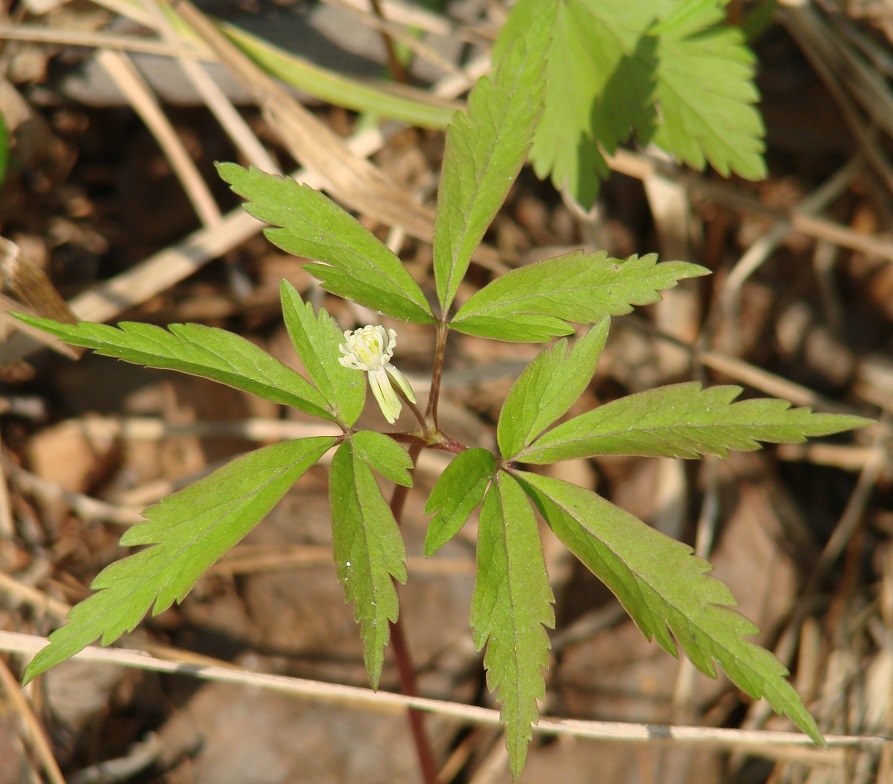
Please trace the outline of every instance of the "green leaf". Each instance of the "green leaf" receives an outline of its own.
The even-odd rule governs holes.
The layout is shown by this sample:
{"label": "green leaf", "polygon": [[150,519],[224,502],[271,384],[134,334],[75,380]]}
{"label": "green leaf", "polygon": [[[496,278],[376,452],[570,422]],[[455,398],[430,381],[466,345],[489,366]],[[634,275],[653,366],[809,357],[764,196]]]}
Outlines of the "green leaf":
{"label": "green leaf", "polygon": [[454,536],[463,526],[472,512],[481,502],[496,467],[496,462],[491,452],[481,448],[472,448],[459,453],[443,472],[432,489],[425,506],[425,513],[435,515],[430,522],[425,541],[425,555],[430,556]]}
{"label": "green leaf", "polygon": [[808,437],[832,434],[870,424],[871,420],[856,416],[816,413],[808,408],[791,408],[789,401],[763,398],[732,402],[742,391],[738,386],[718,386],[702,389],[699,382],[688,382],[654,389],[620,398],[565,422],[548,432],[519,454],[519,459],[536,464],[600,455],[628,455],[696,458],[702,455],[728,456],[728,450],[752,451],[760,448],[759,441],[771,443],[799,443]]}
{"label": "green leaf", "polygon": [[511,460],[548,427],[566,413],[587,387],[593,375],[607,338],[610,320],[606,318],[601,321],[584,336],[578,339],[568,351],[568,340],[561,339],[552,348],[543,350],[525,370],[512,387],[500,413],[497,431],[497,440],[504,459]]}
{"label": "green leaf", "polygon": [[[643,36],[654,19],[655,3],[630,3],[617,0],[600,0],[597,5],[579,0],[560,2],[552,30],[548,61],[545,107],[530,156],[537,174],[542,178],[550,176],[557,189],[566,191],[585,208],[591,207],[598,192],[599,180],[607,178],[609,170],[598,145],[612,154],[618,143],[628,139],[633,123],[646,126],[653,123],[654,43]],[[525,26],[539,14],[542,3],[532,0],[519,0],[502,35],[512,34],[514,25]]]}
{"label": "green leaf", "polygon": [[413,481],[410,471],[413,467],[412,461],[405,449],[392,438],[379,432],[371,431],[361,431],[354,434],[352,438],[352,444],[357,456],[383,476],[396,483],[408,487],[412,487]]}
{"label": "green leaf", "polygon": [[149,610],[156,615],[183,599],[199,578],[213,563],[234,546],[269,512],[300,476],[337,442],[337,437],[315,437],[276,444],[254,451],[229,463],[205,478],[150,507],[144,513],[146,520],[127,531],[121,539],[122,545],[153,545],[110,565],[97,576],[92,585],[98,592],[75,606],[69,613],[70,622],[50,635],[49,645],[42,649],[27,667],[24,679],[26,683],[42,672],[71,657],[98,638],[107,645],[135,627]]}
{"label": "green leaf", "polygon": [[622,315],[631,312],[633,306],[647,305],[660,300],[660,290],[674,287],[679,280],[709,274],[709,270],[695,264],[673,261],[657,264],[657,255],[633,256],[623,262],[609,257],[605,252],[587,253],[577,251],[513,270],[494,280],[471,297],[456,314],[448,326],[464,333],[503,340],[543,341],[574,332],[571,323],[592,324],[608,316]]}
{"label": "green leaf", "polygon": [[539,719],[537,702],[545,693],[543,669],[548,666],[549,641],[544,626],[554,627],[553,596],[548,580],[537,523],[529,502],[516,480],[504,472],[499,472],[486,494],[480,517],[477,558],[478,570],[472,605],[471,621],[475,646],[480,650],[486,645],[485,662],[488,688],[496,693],[502,705],[501,718],[506,727],[506,739],[512,775],[517,782],[524,767],[528,743],[532,734],[531,725]]}
{"label": "green leaf", "polygon": [[390,622],[396,621],[399,612],[397,592],[393,581],[406,582],[406,551],[399,528],[372,472],[363,455],[369,452],[369,444],[361,440],[362,448],[357,448],[349,441],[345,441],[334,455],[330,472],[330,499],[333,528],[334,554],[338,579],[343,585],[345,600],[354,604],[355,619],[360,625],[364,648],[364,660],[372,687],[377,689],[380,681],[385,648],[390,638]]}
{"label": "green leaf", "polygon": [[[762,121],[755,107],[754,62],[739,30],[722,26],[724,3],[717,0],[653,0],[647,3],[630,3],[623,0],[563,0],[552,27],[548,63],[545,107],[530,156],[537,174],[544,178],[551,175],[553,183],[589,209],[609,171],[599,147],[611,154],[634,133],[642,146],[653,140],[671,154],[700,169],[707,161],[723,174],[733,171],[748,179],[764,177]],[[500,37],[512,38],[535,21],[542,8],[541,0],[518,0]]]}
{"label": "green leaf", "polygon": [[511,342],[547,342],[559,336],[571,335],[574,331],[573,326],[565,320],[550,316],[536,313],[524,313],[515,317],[505,314],[494,316],[487,315],[479,316],[472,316],[467,320],[449,323],[449,327],[466,334]]}
{"label": "green leaf", "polygon": [[326,290],[396,318],[417,323],[434,323],[434,318],[424,294],[398,258],[358,221],[320,192],[290,179],[268,174],[255,168],[245,169],[233,163],[222,163],[217,166],[219,174],[237,194],[246,199],[245,209],[256,218],[275,227],[265,230],[265,236],[282,250],[317,261],[304,263],[305,269],[320,280]]}
{"label": "green leaf", "polygon": [[290,283],[283,279],[280,286],[280,291],[284,321],[297,354],[316,386],[328,402],[331,411],[342,425],[350,427],[355,423],[362,411],[365,401],[366,384],[363,375],[341,365],[337,360],[341,355],[339,348],[344,339],[343,333],[324,309],[315,314],[311,303],[304,303],[298,293]]}
{"label": "green leaf", "polygon": [[175,370],[214,380],[274,402],[294,407],[312,415],[336,421],[324,396],[303,377],[245,339],[228,331],[196,324],[170,324],[166,330],[157,326],[133,322],[122,322],[116,327],[88,322],[72,325],[22,314],[13,314],[21,321],[45,331],[69,343],[92,349],[100,354],[151,367]]}
{"label": "green leaf", "polygon": [[729,608],[737,603],[725,584],[707,575],[712,565],[693,555],[691,548],[652,529],[637,518],[590,491],[560,480],[524,473],[518,478],[558,538],[614,593],[648,640],[654,639],[671,654],[678,655],[674,638],[699,670],[715,678],[714,662],[719,663],[735,684],[757,700],[763,696],[777,713],[787,716],[817,743],[825,745],[821,732],[786,677],[789,672],[771,653],[743,638],[759,631],[750,621]]}
{"label": "green leaf", "polygon": [[[656,129],[653,141],[675,157],[702,171],[707,163],[724,176],[734,173],[749,180],[761,180],[767,175],[763,156],[765,128],[758,108],[759,94],[754,82],[756,59],[746,46],[744,33],[739,29],[717,24],[725,15],[720,3],[703,2],[681,4],[678,11],[652,31],[658,40],[659,75],[655,97],[660,108],[662,122]],[[709,89],[705,89],[705,73],[711,74]]]}
{"label": "green leaf", "polygon": [[434,230],[434,267],[438,296],[443,314],[447,312],[474,252],[509,191],[526,158],[540,114],[544,89],[545,52],[548,44],[548,25],[555,4],[548,4],[541,9],[540,19],[526,34],[516,36],[492,76],[479,79],[469,96],[467,113],[457,113],[447,133]]}

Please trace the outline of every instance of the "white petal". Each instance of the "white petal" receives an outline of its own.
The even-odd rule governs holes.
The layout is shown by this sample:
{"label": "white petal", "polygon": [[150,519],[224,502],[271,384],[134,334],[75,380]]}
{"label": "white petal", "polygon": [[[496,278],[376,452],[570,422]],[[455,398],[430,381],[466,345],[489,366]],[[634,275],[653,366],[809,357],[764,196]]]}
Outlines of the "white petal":
{"label": "white petal", "polygon": [[398,385],[409,400],[413,403],[417,402],[413,391],[407,379],[401,371],[389,364],[385,368],[388,373]]}
{"label": "white petal", "polygon": [[388,375],[382,367],[368,372],[370,387],[385,417],[390,424],[394,424],[402,409],[402,405],[399,398],[391,385]]}

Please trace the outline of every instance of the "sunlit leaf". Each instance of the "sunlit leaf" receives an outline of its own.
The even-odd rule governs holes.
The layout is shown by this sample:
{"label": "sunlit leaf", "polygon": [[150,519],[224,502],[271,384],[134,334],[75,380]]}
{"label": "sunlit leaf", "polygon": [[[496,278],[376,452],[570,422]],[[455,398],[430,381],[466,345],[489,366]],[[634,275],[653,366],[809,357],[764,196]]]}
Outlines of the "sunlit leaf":
{"label": "sunlit leaf", "polygon": [[217,381],[277,403],[292,406],[312,415],[335,420],[324,396],[303,377],[242,337],[224,330],[196,324],[172,324],[166,329],[153,325],[133,322],[122,322],[116,327],[89,322],[72,325],[22,314],[15,314],[21,321],[50,333],[68,343],[92,349],[101,354],[152,367],[175,370]]}
{"label": "sunlit leaf", "polygon": [[714,662],[719,664],[737,686],[756,699],[764,697],[775,712],[788,717],[817,743],[825,744],[821,732],[787,678],[787,669],[768,651],[744,639],[759,632],[755,625],[731,608],[737,603],[725,584],[707,575],[713,566],[692,554],[691,548],[660,533],[594,493],[562,480],[524,473],[518,477],[558,538],[615,594],[646,637],[655,639],[667,651],[677,656],[677,643],[700,671],[716,678]]}
{"label": "sunlit leaf", "polygon": [[320,280],[328,291],[400,319],[420,323],[433,323],[434,319],[424,294],[398,258],[357,220],[323,194],[292,179],[265,173],[255,168],[246,169],[230,162],[217,165],[219,175],[246,201],[244,208],[257,219],[273,225],[264,232],[269,240],[287,252],[313,260],[304,264],[305,269]]}
{"label": "sunlit leaf", "polygon": [[832,434],[867,425],[871,420],[856,416],[816,413],[808,408],[792,408],[787,400],[760,398],[734,402],[742,388],[734,386],[716,386],[703,389],[697,381],[657,388],[627,396],[603,405],[561,424],[546,433],[519,454],[519,460],[538,464],[598,455],[632,455],[694,458],[704,455],[727,456],[729,450],[750,451],[758,449],[760,441],[771,443],[799,443],[808,437]]}
{"label": "sunlit leaf", "polygon": [[473,448],[462,451],[441,474],[431,492],[425,506],[425,513],[435,515],[430,522],[425,541],[425,555],[430,556],[448,541],[459,531],[482,500],[496,467],[496,462],[491,452],[481,448]]}
{"label": "sunlit leaf", "polygon": [[[618,146],[634,138],[642,146],[655,142],[676,158],[700,170],[707,162],[723,175],[732,172],[751,180],[765,177],[763,124],[755,105],[759,97],[754,85],[755,61],[739,30],[725,25],[725,0],[652,0],[646,3],[630,3],[623,0],[562,0],[550,32],[545,107],[530,156],[538,176],[550,179],[588,210],[609,171],[601,150],[613,155]],[[541,0],[518,0],[500,37],[511,40],[541,16]],[[496,59],[506,46],[499,41]]]}
{"label": "sunlit leaf", "polygon": [[413,483],[411,472],[412,462],[405,449],[392,438],[386,435],[373,431],[361,431],[354,434],[351,440],[353,448],[359,458],[384,477],[396,483],[410,488]]}
{"label": "sunlit leaf", "polygon": [[406,582],[406,551],[399,528],[364,455],[369,449],[369,441],[357,449],[349,440],[341,444],[333,457],[330,473],[330,500],[332,515],[334,554],[338,579],[342,583],[346,602],[353,602],[355,619],[359,623],[364,646],[364,660],[371,685],[377,689],[380,680],[385,648],[390,638],[390,622],[396,621],[399,612],[397,592],[393,581]]}
{"label": "sunlit leaf", "polygon": [[122,545],[151,545],[146,548],[105,568],[94,580],[92,587],[97,592],[75,606],[69,613],[69,622],[49,636],[49,644],[38,653],[24,672],[26,682],[53,666],[71,657],[99,638],[106,646],[134,628],[149,611],[156,615],[183,599],[206,570],[241,540],[276,504],[301,475],[338,441],[336,437],[316,437],[280,443],[257,450],[229,463],[208,476],[145,510],[145,521],[128,530],[121,539]]}
{"label": "sunlit leaf", "polygon": [[297,354],[317,388],[328,402],[330,409],[342,424],[349,427],[356,422],[364,406],[366,385],[362,375],[341,365],[337,359],[342,355],[338,348],[344,339],[343,333],[324,309],[314,314],[313,305],[302,301],[299,294],[288,281],[282,280],[280,291],[284,321]]}
{"label": "sunlit leaf", "polygon": [[624,261],[609,257],[605,252],[589,253],[578,251],[515,269],[495,279],[468,299],[449,324],[452,329],[469,334],[503,340],[544,341],[574,332],[572,324],[593,324],[608,316],[623,315],[632,311],[634,305],[646,305],[660,300],[660,291],[676,286],[679,280],[709,274],[709,270],[695,264],[670,261],[657,264],[657,255],[633,256]]}
{"label": "sunlit leaf", "polygon": [[446,313],[464,276],[473,253],[504,200],[526,158],[540,114],[544,84],[545,53],[548,43],[548,21],[554,14],[554,4],[545,4],[542,9],[539,20],[510,43],[500,65],[491,76],[479,79],[469,96],[467,113],[457,113],[447,132],[435,223],[434,248],[434,269],[441,310]]}
{"label": "sunlit leaf", "polygon": [[531,726],[538,718],[537,700],[545,695],[543,671],[548,664],[549,639],[544,627],[554,627],[553,596],[548,580],[537,523],[529,502],[516,480],[504,472],[499,472],[486,494],[480,516],[477,557],[478,571],[472,603],[471,621],[475,645],[479,650],[487,646],[484,659],[488,688],[496,694],[501,704],[501,718],[506,727],[506,741],[513,778],[518,780],[523,769],[532,732]]}
{"label": "sunlit leaf", "polygon": [[610,323],[609,319],[603,319],[584,336],[579,338],[569,350],[567,340],[562,339],[551,348],[540,353],[514,384],[503,406],[498,422],[497,439],[503,458],[511,459],[560,417],[565,414],[586,388],[591,380],[605,344]]}

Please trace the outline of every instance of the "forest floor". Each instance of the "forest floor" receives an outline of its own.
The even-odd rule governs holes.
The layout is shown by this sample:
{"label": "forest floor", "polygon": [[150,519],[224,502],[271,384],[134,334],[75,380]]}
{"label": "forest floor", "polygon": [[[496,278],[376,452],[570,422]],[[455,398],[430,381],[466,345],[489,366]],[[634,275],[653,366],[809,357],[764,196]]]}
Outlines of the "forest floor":
{"label": "forest floor", "polygon": [[[693,172],[658,173],[642,151],[617,154],[595,210],[584,214],[525,170],[485,239],[499,263],[472,267],[462,298],[503,270],[582,246],[601,249],[618,258],[645,253],[698,262],[714,273],[668,291],[663,301],[616,320],[604,357],[579,411],[627,393],[685,380],[739,384],[748,396],[776,396],[823,411],[851,411],[883,422],[858,433],[703,462],[617,457],[564,463],[551,473],[591,488],[707,557],[761,631],[756,640],[780,657],[825,733],[893,736],[893,492],[888,419],[893,408],[893,171],[889,163],[893,118],[881,100],[859,105],[859,76],[821,68],[799,48],[787,26],[777,22],[756,42],[769,175],[759,184]],[[203,578],[182,604],[141,624],[121,645],[194,666],[174,674],[95,661],[59,665],[17,698],[23,658],[10,653],[0,664],[0,784],[40,780],[250,784],[418,781],[418,765],[405,715],[373,698],[288,693],[256,683],[206,681],[198,672],[204,664],[368,688],[359,634],[333,568],[324,464],[308,472],[269,517]],[[238,332],[292,367],[298,364],[281,319],[278,292],[283,277],[348,329],[367,323],[369,314],[320,291],[298,262],[234,219],[239,202],[215,176],[213,161],[245,160],[204,105],[160,105],[204,181],[211,201],[203,227],[166,153],[127,99],[72,97],[73,83],[90,92],[83,51],[9,44],[32,74],[16,83],[29,126],[13,133],[15,155],[0,196],[0,230],[43,270],[81,318],[104,321],[197,322]],[[0,378],[0,629],[43,637],[60,624],[68,608],[88,596],[94,575],[127,551],[117,541],[145,507],[261,444],[315,432],[311,418],[214,383],[88,354],[77,361],[21,335],[4,315],[7,338]],[[544,531],[545,551],[557,612],[544,716],[709,728],[792,730],[790,723],[748,699],[722,675],[714,681],[645,640],[608,591]],[[698,743],[609,741],[535,734],[524,781],[676,784],[892,781],[890,746],[828,749],[763,743],[744,748],[707,735]],[[423,696],[451,703],[493,707],[467,621],[474,581],[474,524],[433,558],[424,559],[424,498],[446,462],[425,457],[407,504],[403,528],[411,560],[400,606]],[[538,347],[453,336],[439,423],[463,444],[491,446],[501,402]],[[426,722],[443,782],[509,782],[500,730],[433,712]],[[441,132],[401,129],[365,148],[376,167],[432,206],[443,143]],[[398,254],[426,291],[433,291],[430,244],[360,216]],[[399,366],[423,387],[434,336],[416,325],[399,325]],[[889,60],[891,19],[856,15],[854,2],[841,48],[861,39]],[[241,106],[250,127],[285,172],[296,166],[256,109]],[[314,115],[344,137],[363,135],[355,114],[316,104]],[[400,691],[394,663],[387,657],[381,689]],[[370,399],[360,424],[389,429]],[[86,4],[68,8],[72,18],[93,18]],[[888,101],[892,74],[876,71]],[[8,117],[11,85],[0,103]]]}

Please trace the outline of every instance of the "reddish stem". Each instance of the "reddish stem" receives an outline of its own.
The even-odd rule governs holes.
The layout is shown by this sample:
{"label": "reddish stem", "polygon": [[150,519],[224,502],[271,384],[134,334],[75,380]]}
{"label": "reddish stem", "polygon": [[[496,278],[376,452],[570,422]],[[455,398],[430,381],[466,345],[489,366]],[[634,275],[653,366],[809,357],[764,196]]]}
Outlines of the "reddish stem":
{"label": "reddish stem", "polygon": [[[390,624],[391,643],[398,674],[401,693],[411,697],[419,696],[414,666],[404,631],[404,623],[401,614],[396,621]],[[409,707],[407,715],[424,784],[437,784],[437,770],[435,761],[425,729],[425,717],[423,712]],[[409,488],[397,484],[392,495],[390,506],[395,519],[400,524]],[[422,444],[413,444],[408,451],[414,467],[422,448]]]}
{"label": "reddish stem", "polygon": [[439,322],[437,326],[432,378],[426,414],[426,419],[430,419],[436,431],[439,430],[437,410],[438,406],[447,337],[448,331],[445,323]]}
{"label": "reddish stem", "polygon": [[[380,34],[382,39],[385,50],[389,68],[391,75],[395,82],[407,84],[409,80],[406,71],[403,66],[398,57],[395,45],[391,37],[386,31],[382,30]],[[370,4],[373,14],[382,21],[386,21],[384,13],[379,0],[370,0]]]}

